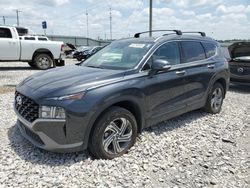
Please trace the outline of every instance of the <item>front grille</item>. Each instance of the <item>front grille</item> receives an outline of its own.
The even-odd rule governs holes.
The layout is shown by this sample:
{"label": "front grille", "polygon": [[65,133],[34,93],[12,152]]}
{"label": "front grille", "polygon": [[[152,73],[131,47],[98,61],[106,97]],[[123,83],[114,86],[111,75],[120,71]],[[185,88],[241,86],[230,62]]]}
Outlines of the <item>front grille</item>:
{"label": "front grille", "polygon": [[18,92],[16,92],[15,95],[15,107],[19,114],[25,119],[30,122],[32,122],[38,118],[39,116],[39,106],[36,102],[29,98],[25,96]]}
{"label": "front grille", "polygon": [[238,66],[230,66],[230,71],[231,73],[236,75],[243,76],[250,75],[250,67]]}
{"label": "front grille", "polygon": [[23,125],[22,124],[20,125],[22,130],[24,131],[26,135],[36,142],[40,145],[44,145],[43,141],[42,141],[38,135],[34,133]]}

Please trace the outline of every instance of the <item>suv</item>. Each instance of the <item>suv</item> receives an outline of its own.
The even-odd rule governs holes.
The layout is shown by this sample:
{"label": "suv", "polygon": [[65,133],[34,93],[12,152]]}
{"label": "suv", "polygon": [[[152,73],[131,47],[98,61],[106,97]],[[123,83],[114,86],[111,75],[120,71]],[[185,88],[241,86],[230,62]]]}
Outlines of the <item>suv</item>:
{"label": "suv", "polygon": [[184,34],[180,31],[172,30],[175,32],[156,38],[139,38],[141,33],[137,33],[134,38],[118,40],[113,42],[79,65],[74,65],[41,72],[27,78],[16,87],[15,100],[15,111],[18,117],[17,125],[23,135],[35,145],[46,150],[58,152],[69,152],[87,149],[97,158],[110,159],[120,156],[125,153],[134,145],[137,135],[145,128],[163,121],[193,110],[202,108],[208,112],[214,114],[219,113],[229,84],[229,73],[228,64],[221,54],[219,44],[211,38],[206,37],[204,33],[199,33],[203,36]]}
{"label": "suv", "polygon": [[231,58],[229,62],[230,72],[230,79],[231,83],[236,84],[242,85],[246,85],[250,86],[250,43],[248,42],[236,42],[229,46],[228,48]]}

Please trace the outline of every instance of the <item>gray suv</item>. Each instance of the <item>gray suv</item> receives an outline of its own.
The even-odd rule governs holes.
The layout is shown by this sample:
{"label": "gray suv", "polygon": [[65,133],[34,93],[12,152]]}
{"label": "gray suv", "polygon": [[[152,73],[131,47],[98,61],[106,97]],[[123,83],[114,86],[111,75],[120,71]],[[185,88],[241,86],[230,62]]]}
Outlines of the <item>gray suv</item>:
{"label": "gray suv", "polygon": [[134,38],[125,39],[114,41],[81,64],[53,69],[35,74],[27,78],[16,87],[15,100],[15,111],[18,117],[17,125],[24,136],[37,147],[56,152],[70,152],[88,149],[95,158],[111,159],[120,156],[125,153],[134,145],[137,135],[145,128],[187,112],[201,108],[212,114],[219,113],[229,84],[229,73],[228,64],[221,53],[219,44],[214,40],[208,37],[202,31],[192,35],[176,30],[166,30],[166,34],[157,38],[140,38],[141,33],[137,33]]}

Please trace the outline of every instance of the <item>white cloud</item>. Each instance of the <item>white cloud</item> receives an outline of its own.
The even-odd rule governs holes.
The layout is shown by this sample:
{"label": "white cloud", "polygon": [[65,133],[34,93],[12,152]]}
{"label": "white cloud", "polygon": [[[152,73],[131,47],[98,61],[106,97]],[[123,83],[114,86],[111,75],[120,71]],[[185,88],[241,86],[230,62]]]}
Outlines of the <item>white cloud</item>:
{"label": "white cloud", "polygon": [[143,2],[142,0],[105,0],[101,2],[98,0],[87,0],[87,2],[91,3],[93,5],[93,9],[95,5],[101,4],[105,4],[109,7],[121,9],[129,9],[133,10],[136,9],[140,9],[142,8],[144,3]]}
{"label": "white cloud", "polygon": [[246,6],[242,5],[228,6],[226,6],[222,4],[223,5],[219,5],[217,8],[218,13],[219,12],[228,14],[229,13],[249,13],[250,11],[250,5]]}
{"label": "white cloud", "polygon": [[[81,7],[76,1],[68,0],[56,0],[48,1],[36,0],[23,3],[19,0],[14,0],[10,1],[4,0],[0,0],[0,7],[1,11],[0,16],[6,16],[6,24],[16,24],[16,15],[13,9],[18,9],[22,11],[20,14],[20,22],[22,26],[26,26],[38,33],[43,33],[41,26],[41,21],[47,20],[48,24],[48,28],[47,33],[52,34],[57,34],[79,36],[86,36],[86,18],[85,11],[88,7],[89,19],[89,36],[93,38],[101,37],[102,38],[109,37],[109,8],[111,5],[112,11],[112,18],[113,38],[118,38],[132,36],[135,32],[148,30],[149,26],[149,17],[148,0],[107,0],[103,1],[99,0],[81,0]],[[154,1],[153,16],[153,29],[169,29],[194,30],[205,31],[208,35],[218,39],[241,38],[250,38],[250,5],[246,6],[241,3],[235,6],[225,6],[225,0],[216,8],[218,2],[222,2],[222,0],[182,0],[178,1],[170,0],[158,0]],[[243,2],[245,0],[238,0]]]}
{"label": "white cloud", "polygon": [[196,15],[194,11],[186,10],[180,10],[180,13],[185,16],[195,16]]}
{"label": "white cloud", "polygon": [[64,4],[69,3],[69,0],[35,0],[35,2],[36,2],[43,5],[50,6],[60,6]]}
{"label": "white cloud", "polygon": [[214,5],[218,4],[222,2],[222,0],[177,0],[179,1],[173,0],[158,0],[159,2],[168,3],[166,4],[172,3],[178,6],[183,7],[191,7],[208,5]]}

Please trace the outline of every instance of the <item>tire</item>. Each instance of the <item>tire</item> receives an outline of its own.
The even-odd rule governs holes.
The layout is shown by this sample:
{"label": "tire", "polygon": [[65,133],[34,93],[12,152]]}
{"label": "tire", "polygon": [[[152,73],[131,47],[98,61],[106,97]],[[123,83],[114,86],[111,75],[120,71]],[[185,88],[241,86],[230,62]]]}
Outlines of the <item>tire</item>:
{"label": "tire", "polygon": [[34,63],[37,68],[41,70],[45,70],[50,68],[53,63],[53,61],[51,57],[49,55],[45,54],[40,54],[36,56],[34,60]]}
{"label": "tire", "polygon": [[103,114],[101,116],[93,128],[91,135],[90,134],[89,146],[88,148],[90,152],[95,158],[108,159],[112,159],[120,156],[127,152],[134,144],[136,140],[137,134],[137,125],[136,120],[132,113],[125,109],[120,107],[112,107]]}
{"label": "tire", "polygon": [[77,57],[77,60],[80,61],[83,59],[81,57]]}
{"label": "tire", "polygon": [[35,62],[28,62],[29,66],[33,68],[35,68],[36,67],[34,63]]}
{"label": "tire", "polygon": [[205,111],[212,114],[216,114],[220,112],[222,106],[225,93],[225,91],[223,87],[220,83],[215,83],[211,91],[208,96],[206,104],[204,108]]}

